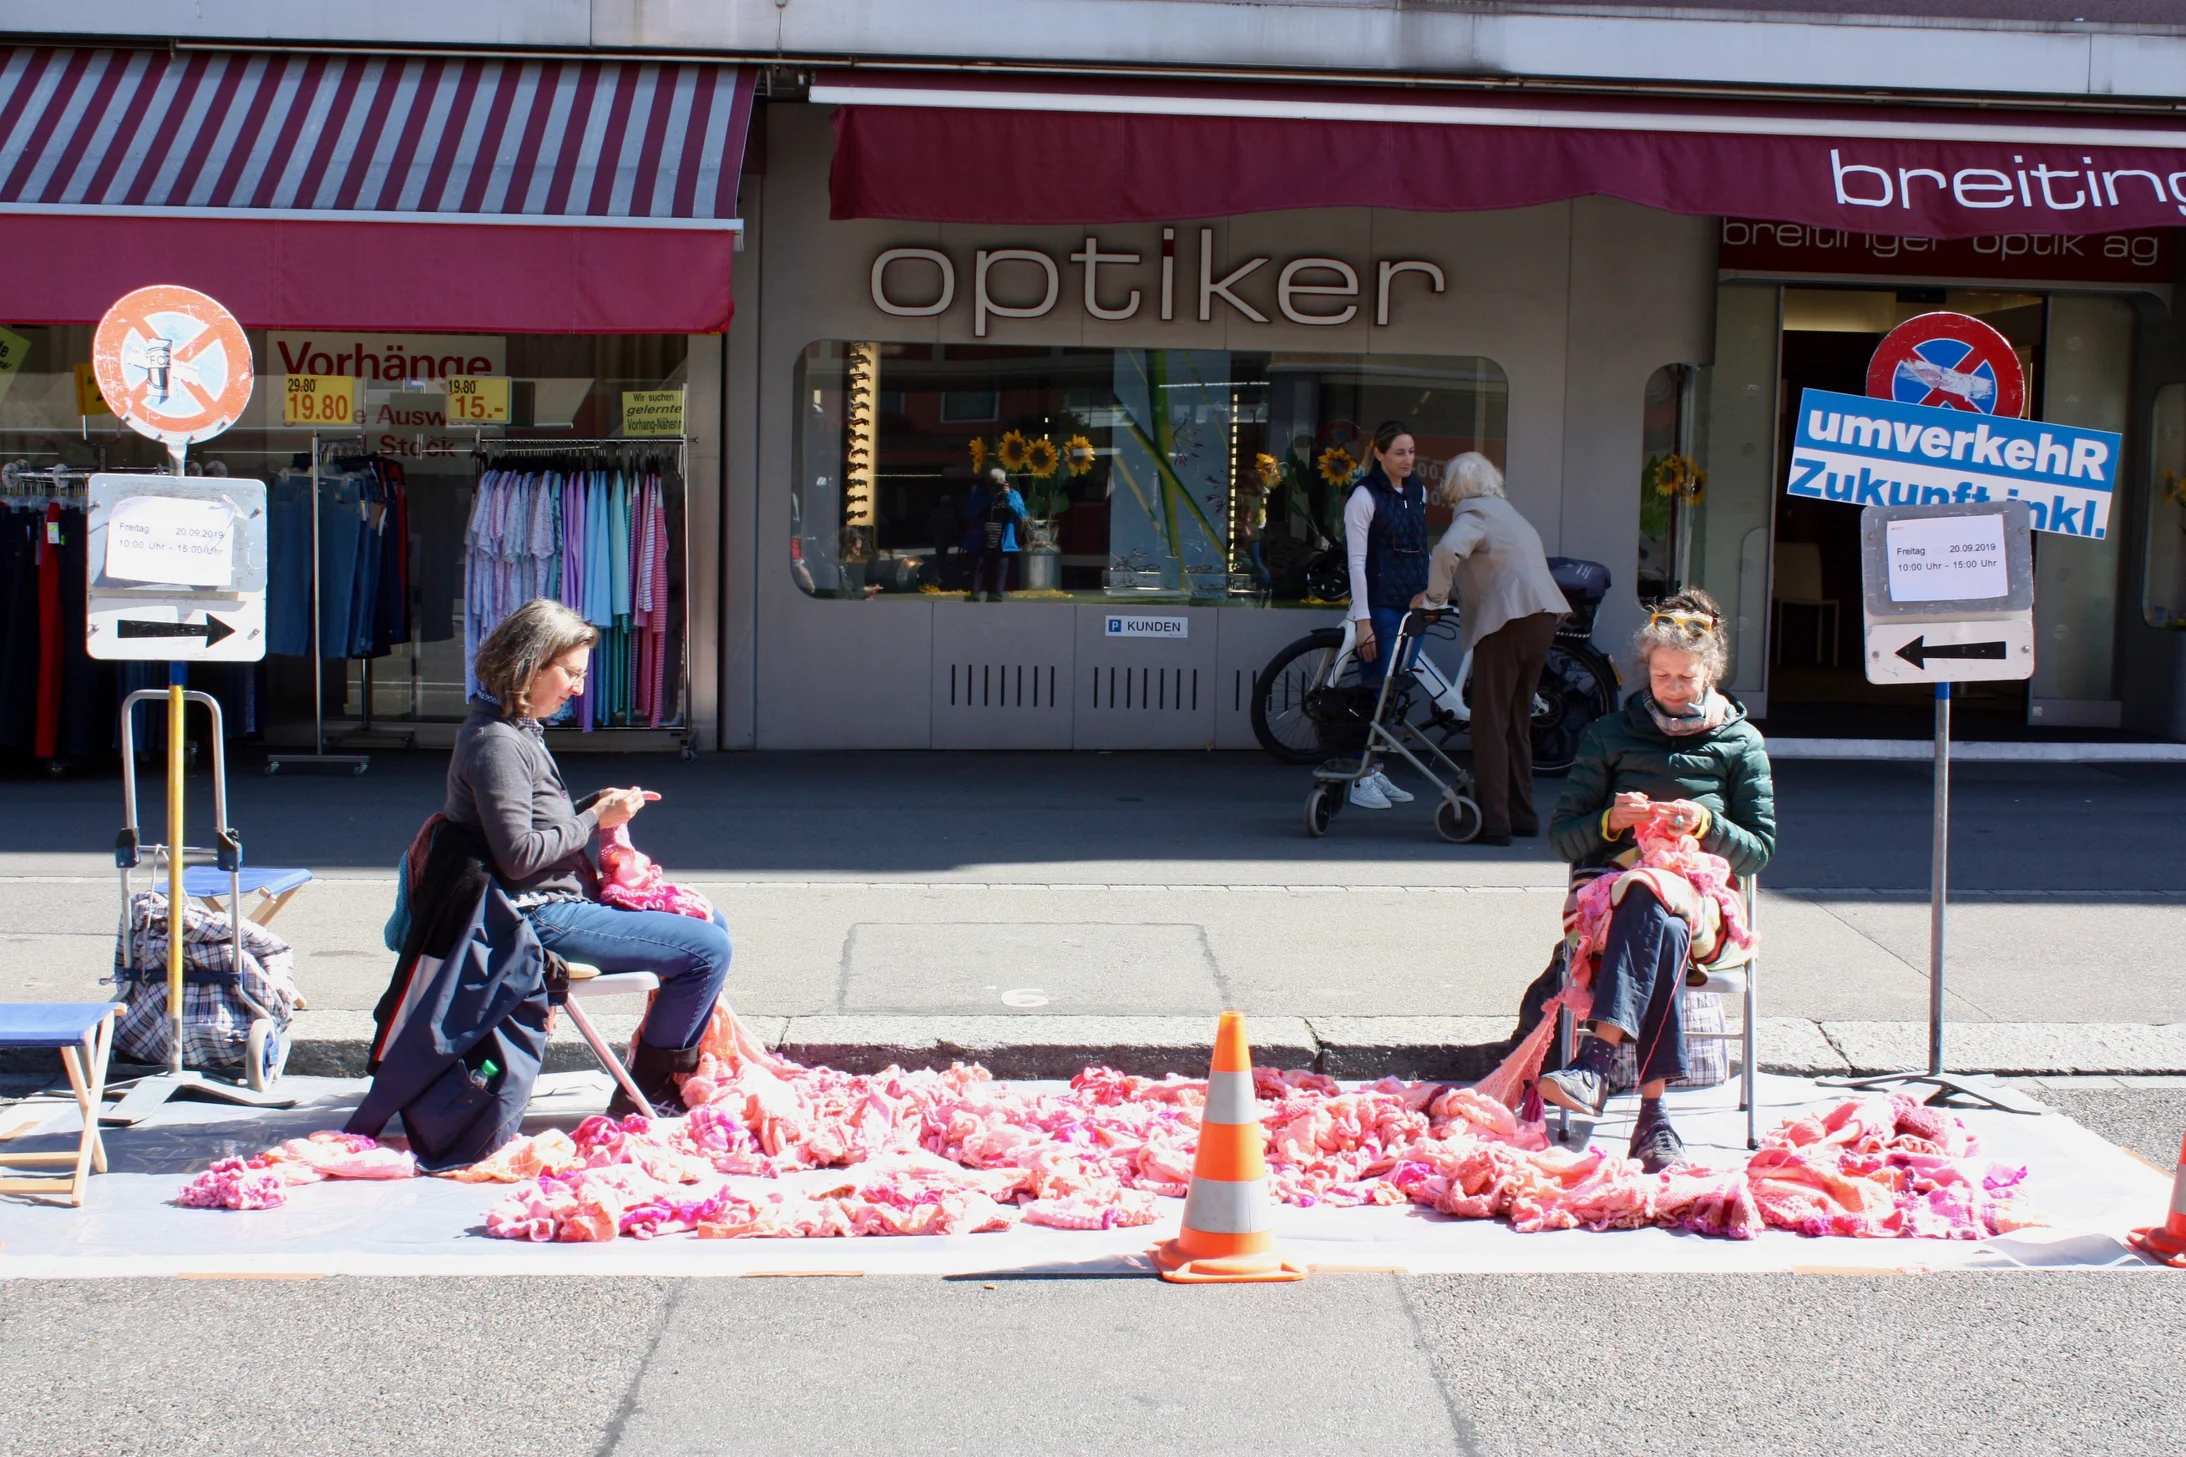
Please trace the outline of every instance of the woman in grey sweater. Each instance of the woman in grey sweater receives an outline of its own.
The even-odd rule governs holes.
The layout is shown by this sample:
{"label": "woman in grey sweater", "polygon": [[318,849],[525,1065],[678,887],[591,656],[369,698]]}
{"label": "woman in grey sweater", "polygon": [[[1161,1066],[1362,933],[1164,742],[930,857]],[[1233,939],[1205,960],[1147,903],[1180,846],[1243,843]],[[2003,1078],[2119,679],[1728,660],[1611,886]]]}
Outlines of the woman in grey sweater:
{"label": "woman in grey sweater", "polygon": [[[597,631],[578,614],[550,599],[532,599],[504,620],[479,648],[474,668],[483,691],[459,732],[448,772],[445,813],[450,820],[483,834],[502,886],[528,918],[543,945],[567,960],[595,965],[604,972],[651,971],[662,981],[639,1037],[631,1078],[664,1116],[683,1111],[674,1076],[696,1069],[699,1038],[725,981],[733,949],[718,909],[709,922],[664,911],[627,910],[599,902],[597,872],[586,849],[595,832],[625,824],[659,794],[635,787],[603,789],[572,802],[540,727],[582,689]],[[610,1114],[636,1111],[619,1088]]]}

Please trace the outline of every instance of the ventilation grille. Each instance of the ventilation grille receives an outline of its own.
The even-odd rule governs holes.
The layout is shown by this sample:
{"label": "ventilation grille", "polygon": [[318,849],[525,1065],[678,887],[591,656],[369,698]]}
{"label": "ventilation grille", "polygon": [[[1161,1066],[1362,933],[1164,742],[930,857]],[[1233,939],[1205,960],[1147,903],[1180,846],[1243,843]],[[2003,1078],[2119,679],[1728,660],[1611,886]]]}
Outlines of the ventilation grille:
{"label": "ventilation grille", "polygon": [[949,669],[949,707],[979,709],[1051,709],[1057,707],[1057,669],[1052,665],[952,663]]}
{"label": "ventilation grille", "polygon": [[1098,666],[1092,669],[1092,709],[1128,711],[1197,711],[1200,706],[1200,671],[1196,668],[1170,668]]}

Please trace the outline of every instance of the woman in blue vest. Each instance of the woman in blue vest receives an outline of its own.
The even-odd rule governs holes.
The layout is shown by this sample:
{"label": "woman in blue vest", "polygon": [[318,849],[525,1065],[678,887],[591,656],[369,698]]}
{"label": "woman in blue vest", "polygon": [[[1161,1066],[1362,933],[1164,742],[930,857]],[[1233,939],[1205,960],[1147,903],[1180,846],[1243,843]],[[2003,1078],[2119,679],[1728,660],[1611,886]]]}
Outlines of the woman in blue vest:
{"label": "woman in blue vest", "polygon": [[[1405,612],[1428,584],[1429,556],[1425,486],[1413,470],[1417,452],[1414,438],[1403,420],[1386,420],[1376,428],[1368,454],[1369,469],[1351,495],[1344,512],[1351,597],[1350,614],[1354,622],[1363,684],[1377,689],[1388,669]],[[1414,795],[1395,786],[1377,764],[1375,771],[1356,780],[1349,794],[1350,803],[1367,809],[1388,809],[1393,802],[1410,802]]]}

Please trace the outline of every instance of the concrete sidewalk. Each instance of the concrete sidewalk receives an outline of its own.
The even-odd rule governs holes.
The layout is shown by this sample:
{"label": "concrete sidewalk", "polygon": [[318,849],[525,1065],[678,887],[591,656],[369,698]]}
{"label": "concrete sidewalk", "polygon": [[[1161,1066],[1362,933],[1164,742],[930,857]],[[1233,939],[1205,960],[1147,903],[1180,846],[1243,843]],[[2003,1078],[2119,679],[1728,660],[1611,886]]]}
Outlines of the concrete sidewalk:
{"label": "concrete sidewalk", "polygon": [[[639,845],[726,910],[738,945],[729,991],[737,1007],[798,1055],[855,1065],[972,1055],[1014,1075],[1060,1075],[1097,1059],[1154,1071],[1202,1067],[1214,1011],[1238,1005],[1256,1020],[1264,1058],[1354,1075],[1467,1075],[1501,1042],[1557,934],[1565,871],[1539,840],[1500,849],[1440,843],[1421,805],[1343,815],[1327,839],[1307,839],[1298,818],[1307,776],[1253,754],[711,756],[696,763],[564,755],[571,783],[642,782],[667,796],[635,823]],[[1972,765],[1958,777],[1949,1004],[1953,1066],[2017,1074],[2185,1071],[2186,980],[2175,971],[2186,930],[2186,888],[2175,879],[2177,825],[2186,822],[2186,770],[2172,766]],[[1782,844],[1761,897],[1763,1066],[1802,1073],[1911,1067],[1925,1060],[1927,769],[1914,765],[1787,763],[1777,771]],[[233,775],[234,818],[254,864],[305,864],[320,876],[275,923],[298,949],[300,981],[313,1009],[299,1026],[299,1071],[360,1068],[364,1014],[383,990],[393,960],[380,941],[401,848],[438,801],[443,762],[434,755],[377,755],[366,778]],[[110,963],[118,900],[109,856],[118,781],[0,783],[17,837],[0,858],[0,1000],[93,998]]]}

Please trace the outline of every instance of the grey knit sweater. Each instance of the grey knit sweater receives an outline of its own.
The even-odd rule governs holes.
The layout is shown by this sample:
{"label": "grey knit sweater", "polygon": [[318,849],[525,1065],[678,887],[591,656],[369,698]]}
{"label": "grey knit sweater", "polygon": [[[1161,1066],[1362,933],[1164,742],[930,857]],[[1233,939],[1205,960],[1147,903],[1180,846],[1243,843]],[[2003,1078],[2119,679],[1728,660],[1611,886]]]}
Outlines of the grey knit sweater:
{"label": "grey knit sweater", "polygon": [[447,775],[444,813],[454,822],[480,831],[488,843],[504,888],[521,903],[550,899],[597,899],[597,873],[585,850],[599,825],[593,807],[598,792],[573,803],[536,720],[504,718],[496,706],[474,700],[471,713],[459,730]]}

